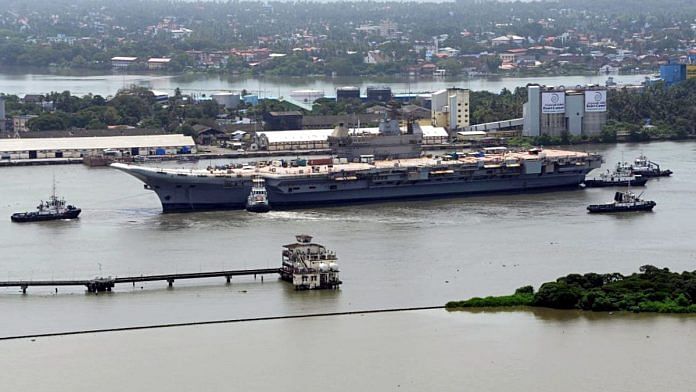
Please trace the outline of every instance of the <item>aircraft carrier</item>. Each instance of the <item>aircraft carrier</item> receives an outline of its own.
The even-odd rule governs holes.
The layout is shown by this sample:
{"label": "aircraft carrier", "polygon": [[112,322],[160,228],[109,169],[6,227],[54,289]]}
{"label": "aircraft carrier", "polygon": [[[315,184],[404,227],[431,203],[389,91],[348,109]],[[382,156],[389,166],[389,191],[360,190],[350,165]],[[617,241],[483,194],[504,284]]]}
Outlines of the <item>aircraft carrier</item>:
{"label": "aircraft carrier", "polygon": [[395,120],[384,120],[378,134],[365,134],[339,126],[328,139],[335,156],[329,159],[297,160],[290,164],[281,161],[257,162],[253,165],[221,167],[210,167],[206,169],[167,169],[116,163],[110,166],[132,175],[145,183],[145,188],[154,191],[160,199],[164,212],[228,209],[244,209],[252,187],[252,179],[258,175],[264,179],[271,209],[324,204],[339,204],[403,198],[444,197],[481,193],[535,191],[564,187],[579,187],[587,173],[601,165],[600,155],[581,152],[550,149],[537,149],[514,151],[499,148],[465,154],[450,154],[443,156],[423,156],[421,149],[422,133],[417,124],[409,123],[404,131]]}

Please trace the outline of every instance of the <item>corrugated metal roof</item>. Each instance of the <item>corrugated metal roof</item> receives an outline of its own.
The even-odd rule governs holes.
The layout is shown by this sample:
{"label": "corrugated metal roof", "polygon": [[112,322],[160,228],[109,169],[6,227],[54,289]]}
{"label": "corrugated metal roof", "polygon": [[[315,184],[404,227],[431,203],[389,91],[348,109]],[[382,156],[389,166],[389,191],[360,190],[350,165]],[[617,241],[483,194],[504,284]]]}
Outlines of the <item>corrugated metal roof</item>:
{"label": "corrugated metal roof", "polygon": [[[326,141],[335,129],[314,129],[312,130],[299,130],[277,131],[269,131],[259,132],[259,134],[264,134],[268,139],[269,143],[280,143]],[[427,125],[421,127],[424,137],[447,137],[448,133],[444,128]],[[379,127],[366,127],[355,130],[350,128],[351,133],[370,133],[375,134],[379,132]]]}
{"label": "corrugated metal roof", "polygon": [[167,135],[150,135],[128,136],[96,137],[81,137],[47,138],[11,139],[0,139],[0,152],[22,151],[45,150],[84,150],[107,149],[130,148],[173,147],[194,146],[195,144],[191,137],[180,134],[169,134]]}

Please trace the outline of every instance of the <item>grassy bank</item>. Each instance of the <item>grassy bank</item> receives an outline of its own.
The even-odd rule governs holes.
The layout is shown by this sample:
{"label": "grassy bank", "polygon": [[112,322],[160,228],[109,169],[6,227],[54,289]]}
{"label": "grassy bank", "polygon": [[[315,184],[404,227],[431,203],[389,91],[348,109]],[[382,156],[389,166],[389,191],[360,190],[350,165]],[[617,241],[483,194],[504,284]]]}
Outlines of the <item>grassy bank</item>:
{"label": "grassy bank", "polygon": [[696,271],[679,273],[671,272],[666,268],[661,269],[650,265],[640,267],[640,272],[627,276],[616,273],[606,274],[589,273],[584,275],[572,274],[560,278],[555,281],[542,284],[538,291],[534,292],[532,286],[526,286],[519,289],[513,295],[496,297],[474,298],[462,301],[453,301],[446,304],[447,309],[523,306],[563,309],[578,309],[590,311],[618,311],[676,313],[696,313]]}

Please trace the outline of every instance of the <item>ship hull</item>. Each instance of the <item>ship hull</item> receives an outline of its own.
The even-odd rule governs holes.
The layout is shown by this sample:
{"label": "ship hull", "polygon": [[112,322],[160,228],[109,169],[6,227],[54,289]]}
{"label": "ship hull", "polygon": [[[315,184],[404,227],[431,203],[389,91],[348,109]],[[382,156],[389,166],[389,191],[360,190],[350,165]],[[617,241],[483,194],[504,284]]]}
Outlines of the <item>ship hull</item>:
{"label": "ship hull", "polygon": [[20,213],[13,214],[11,217],[11,221],[16,223],[37,222],[43,221],[62,220],[77,219],[81,212],[81,209],[78,208],[61,213],[57,214],[42,214]]}
{"label": "ship hull", "polygon": [[[536,192],[564,188],[578,188],[589,169],[583,169],[567,173],[539,174],[528,175],[522,174],[509,178],[477,179],[433,179],[425,181],[404,181],[400,184],[379,184],[367,179],[359,179],[351,181],[337,181],[325,178],[310,179],[304,178],[285,179],[271,178],[266,179],[269,204],[274,209],[284,209],[331,204],[336,205],[403,199],[443,198],[492,193],[505,193]],[[245,209],[247,199],[252,185],[249,179],[229,177],[201,176],[181,176],[132,166],[125,171],[145,182],[146,188],[154,191],[159,197],[164,212],[177,212],[234,209]]]}

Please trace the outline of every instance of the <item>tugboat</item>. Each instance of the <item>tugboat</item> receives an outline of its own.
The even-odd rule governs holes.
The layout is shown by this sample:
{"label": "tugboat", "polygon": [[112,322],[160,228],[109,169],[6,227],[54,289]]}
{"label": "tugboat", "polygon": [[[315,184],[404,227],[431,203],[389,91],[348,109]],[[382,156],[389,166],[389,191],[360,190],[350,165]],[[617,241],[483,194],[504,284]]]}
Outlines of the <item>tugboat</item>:
{"label": "tugboat", "polygon": [[644,177],[665,177],[669,176],[673,173],[670,169],[661,170],[660,165],[647,159],[645,155],[641,154],[640,156],[635,159],[633,165],[631,166],[631,170],[633,174],[640,175]]}
{"label": "tugboat", "polygon": [[324,246],[312,242],[312,236],[302,234],[296,236],[297,242],[283,246],[282,259],[282,265],[280,273],[281,279],[293,283],[296,290],[329,289],[336,289],[342,283],[339,278],[339,269],[336,255],[333,251],[327,250]]}
{"label": "tugboat", "polygon": [[261,176],[255,176],[252,180],[252,188],[250,193],[247,199],[246,206],[246,210],[250,212],[263,213],[270,211],[270,206],[264,180]]}
{"label": "tugboat", "polygon": [[601,173],[598,178],[585,179],[584,183],[586,187],[598,187],[621,186],[644,186],[647,182],[649,178],[634,174],[623,165],[619,163],[614,171],[610,173],[608,169],[606,173]]}
{"label": "tugboat", "polygon": [[55,181],[54,181],[52,194],[47,202],[41,201],[37,207],[37,211],[33,212],[25,212],[15,213],[11,216],[11,220],[18,223],[68,219],[77,219],[82,210],[72,205],[67,205],[64,199],[56,196],[55,187]]}
{"label": "tugboat", "polygon": [[636,211],[651,211],[657,204],[651,200],[643,200],[639,198],[642,194],[637,196],[629,190],[624,192],[616,192],[614,198],[613,202],[603,204],[589,205],[586,209],[591,213],[625,212]]}

